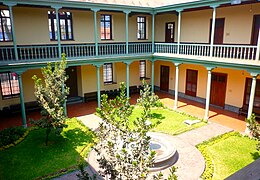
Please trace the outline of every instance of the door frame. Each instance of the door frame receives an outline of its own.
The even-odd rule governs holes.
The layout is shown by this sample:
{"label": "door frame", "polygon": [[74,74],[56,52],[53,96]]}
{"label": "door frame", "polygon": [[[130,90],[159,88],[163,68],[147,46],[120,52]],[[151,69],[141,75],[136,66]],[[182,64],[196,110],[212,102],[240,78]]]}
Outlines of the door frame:
{"label": "door frame", "polygon": [[[165,65],[160,65],[160,86],[160,90],[164,91],[168,92],[169,90],[169,83],[170,77],[169,79],[170,73],[170,67]],[[168,70],[168,78],[167,76],[168,81],[167,88],[164,90],[165,89],[161,89],[162,85],[161,87],[162,83],[162,70],[163,68],[167,68]]]}
{"label": "door frame", "polygon": [[[224,43],[224,39],[225,25],[225,18],[216,18],[215,21],[215,27],[213,40],[213,44],[217,44],[215,43],[216,29],[217,20],[223,20],[224,21],[223,26],[223,32],[222,43],[216,43],[219,44],[223,44]],[[211,40],[211,36],[212,28],[211,30],[212,26],[212,17],[210,20],[210,28],[209,39],[209,44]]]}
{"label": "door frame", "polygon": [[227,80],[228,74],[224,73],[214,72],[211,73],[215,75],[220,75],[225,76],[225,90],[223,94],[223,99],[224,101],[223,106],[221,106],[214,104],[211,103],[212,89],[212,85],[214,81],[212,79],[211,81],[211,85],[210,100],[210,105],[216,106],[224,108],[225,106],[226,94],[227,84]]}
{"label": "door frame", "polygon": [[253,40],[254,42],[254,34],[256,33],[258,37],[258,33],[255,32],[255,26],[257,17],[259,17],[260,20],[260,14],[255,14],[253,17],[252,30],[251,35],[251,39],[250,44],[253,45],[257,45],[257,37],[256,40],[256,44],[254,44]]}
{"label": "door frame", "polygon": [[168,42],[167,39],[166,35],[168,34],[166,33],[168,29],[168,24],[173,24],[173,38],[171,42],[169,43],[173,43],[175,40],[175,22],[166,22],[165,25],[165,42]]}

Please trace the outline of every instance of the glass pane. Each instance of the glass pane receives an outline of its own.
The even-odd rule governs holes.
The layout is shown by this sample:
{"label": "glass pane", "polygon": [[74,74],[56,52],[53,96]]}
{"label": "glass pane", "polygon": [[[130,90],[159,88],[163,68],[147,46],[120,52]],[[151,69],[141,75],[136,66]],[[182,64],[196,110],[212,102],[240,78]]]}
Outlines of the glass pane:
{"label": "glass pane", "polygon": [[16,73],[11,73],[10,78],[12,93],[13,95],[18,94],[20,93],[19,89],[19,85],[18,78]]}
{"label": "glass pane", "polygon": [[11,91],[9,77],[9,73],[3,73],[1,74],[0,75],[1,84],[2,94],[4,96],[11,95]]}
{"label": "glass pane", "polygon": [[110,21],[110,15],[106,15],[105,17],[105,21]]}

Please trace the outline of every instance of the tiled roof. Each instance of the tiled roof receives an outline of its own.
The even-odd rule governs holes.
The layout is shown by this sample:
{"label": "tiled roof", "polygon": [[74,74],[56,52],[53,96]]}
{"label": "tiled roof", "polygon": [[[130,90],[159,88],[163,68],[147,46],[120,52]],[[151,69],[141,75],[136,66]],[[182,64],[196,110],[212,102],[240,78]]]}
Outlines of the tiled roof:
{"label": "tiled roof", "polygon": [[189,2],[197,1],[201,1],[199,0],[68,0],[71,1],[76,1],[87,2],[96,3],[109,4],[126,5],[133,6],[150,7],[155,7],[167,5],[178,4]]}

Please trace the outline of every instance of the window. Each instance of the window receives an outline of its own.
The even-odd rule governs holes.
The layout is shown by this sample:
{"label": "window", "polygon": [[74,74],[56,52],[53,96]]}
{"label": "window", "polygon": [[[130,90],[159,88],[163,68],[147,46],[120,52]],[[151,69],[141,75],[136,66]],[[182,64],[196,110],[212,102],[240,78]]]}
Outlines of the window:
{"label": "window", "polygon": [[11,98],[13,97],[17,97],[20,93],[19,86],[18,77],[16,73],[12,73],[9,72],[5,73],[0,73],[1,90],[3,99]]}
{"label": "window", "polygon": [[111,63],[105,63],[103,67],[103,75],[104,83],[107,84],[112,84],[113,82],[113,66],[112,68],[113,64]]}
{"label": "window", "polygon": [[194,96],[196,96],[197,86],[197,76],[198,72],[197,70],[193,70],[187,69],[186,74],[186,87],[185,94],[188,95],[196,97]]}
{"label": "window", "polygon": [[111,40],[112,38],[112,26],[111,15],[101,15],[101,40]]}
{"label": "window", "polygon": [[144,17],[138,16],[137,19],[137,37],[139,40],[143,40],[146,39],[146,17]]}
{"label": "window", "polygon": [[146,78],[146,61],[145,60],[141,60],[140,63],[139,69],[140,68],[139,70],[141,71],[139,71],[140,73],[140,78]]}
{"label": "window", "polygon": [[[244,95],[244,105],[249,105],[250,92],[251,92],[252,79],[250,78],[246,78],[245,94]],[[254,101],[254,107],[260,107],[260,80],[258,79],[257,78],[256,87]]]}
{"label": "window", "polygon": [[[72,21],[72,14],[69,12],[61,12],[59,13],[60,25],[60,32],[61,40],[73,40],[73,36]],[[57,40],[57,25],[56,16],[55,12],[49,11],[48,10],[49,26],[49,31],[50,39],[53,40]]]}
{"label": "window", "polygon": [[0,10],[0,42],[12,41],[12,34],[11,21],[10,17],[9,10]]}

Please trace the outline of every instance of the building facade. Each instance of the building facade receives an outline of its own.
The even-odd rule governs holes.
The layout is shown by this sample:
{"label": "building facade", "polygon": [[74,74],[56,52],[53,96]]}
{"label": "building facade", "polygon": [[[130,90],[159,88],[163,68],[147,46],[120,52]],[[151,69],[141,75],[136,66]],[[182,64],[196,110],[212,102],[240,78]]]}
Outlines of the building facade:
{"label": "building facade", "polygon": [[26,126],[26,110],[32,102],[36,101],[34,94],[34,84],[31,77],[35,74],[41,78],[41,72],[40,68],[46,66],[47,62],[59,61],[62,53],[66,54],[68,64],[67,73],[69,77],[67,84],[70,88],[70,97],[83,97],[95,93],[99,105],[101,92],[119,89],[119,82],[126,81],[128,97],[132,88],[141,85],[141,79],[145,78],[151,85],[153,90],[161,90],[175,95],[174,109],[178,109],[178,96],[205,104],[205,119],[208,119],[209,106],[211,105],[238,113],[244,113],[250,116],[253,112],[257,113],[260,108],[260,81],[258,75],[260,71],[259,55],[260,51],[259,29],[260,25],[260,2],[256,1],[211,0],[189,1],[184,0],[177,2],[133,1],[129,2],[121,1],[97,1],[93,2],[79,1],[16,0],[0,0],[0,79],[1,83],[0,108],[3,111],[15,109],[21,111],[23,119],[23,125]]}

